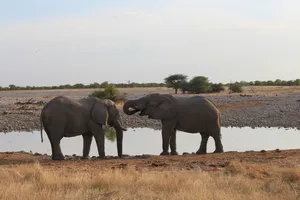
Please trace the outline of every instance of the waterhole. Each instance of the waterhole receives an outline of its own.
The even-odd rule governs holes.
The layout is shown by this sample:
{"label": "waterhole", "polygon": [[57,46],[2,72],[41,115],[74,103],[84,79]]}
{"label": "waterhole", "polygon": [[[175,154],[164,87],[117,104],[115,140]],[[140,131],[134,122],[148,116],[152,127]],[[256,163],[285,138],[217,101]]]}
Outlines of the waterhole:
{"label": "waterhole", "polygon": [[[222,140],[224,148],[224,151],[239,151],[239,152],[252,150],[257,151],[264,150],[285,149],[296,149],[300,147],[300,131],[296,129],[270,128],[255,128],[245,127],[243,128],[222,128]],[[162,142],[161,131],[147,128],[137,128],[133,129],[129,129],[124,133],[123,142],[123,153],[131,155],[151,154],[158,155],[162,150]],[[0,152],[14,152],[21,151],[45,154],[51,155],[51,146],[46,134],[43,132],[44,138],[44,142],[41,144],[40,132],[13,132],[0,134]],[[200,134],[191,134],[178,131],[177,134],[177,147],[178,153],[182,154],[184,152],[196,152],[198,149],[200,144],[201,138]],[[71,154],[81,155],[82,151],[83,141],[81,136],[78,136],[70,138],[63,138],[61,141],[61,146],[62,150],[65,155],[73,155]],[[106,137],[105,146],[106,155],[117,156],[116,143],[112,135],[110,135]],[[95,140],[93,138],[91,149],[90,156],[98,156]],[[214,143],[213,138],[210,137],[208,142],[207,153],[214,151]]]}

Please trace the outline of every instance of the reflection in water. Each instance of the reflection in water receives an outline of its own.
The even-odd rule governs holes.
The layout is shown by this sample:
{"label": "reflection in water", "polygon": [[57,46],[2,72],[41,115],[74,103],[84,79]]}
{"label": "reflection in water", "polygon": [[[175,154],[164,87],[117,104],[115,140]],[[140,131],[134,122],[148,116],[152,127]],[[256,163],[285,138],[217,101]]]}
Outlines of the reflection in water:
{"label": "reflection in water", "polygon": [[[258,151],[263,149],[268,150],[272,150],[277,148],[282,149],[294,149],[300,147],[300,131],[295,129],[262,128],[258,128],[254,129],[248,127],[244,128],[222,128],[222,140],[224,148],[224,151],[242,151],[253,150]],[[147,128],[135,128],[124,132],[123,143],[123,150],[124,154],[136,155],[145,154],[159,154],[162,150],[162,146],[161,131],[159,131]],[[40,143],[40,135],[39,130],[35,132],[13,132],[5,134],[4,133],[0,134],[0,152],[13,151],[20,151],[44,153],[51,155],[51,149],[49,141],[44,132],[44,143]],[[199,147],[201,139],[200,134],[191,134],[178,131],[177,134],[177,145],[178,153],[189,152],[196,152]],[[70,155],[74,154],[81,155],[82,151],[83,141],[81,136],[69,138],[63,138],[61,141],[62,152],[66,155]],[[106,155],[112,155],[116,156],[117,152],[114,131],[107,131],[105,145]],[[97,156],[97,150],[95,140],[93,139],[90,156]],[[208,142],[208,152],[214,151],[214,142],[211,137]]]}

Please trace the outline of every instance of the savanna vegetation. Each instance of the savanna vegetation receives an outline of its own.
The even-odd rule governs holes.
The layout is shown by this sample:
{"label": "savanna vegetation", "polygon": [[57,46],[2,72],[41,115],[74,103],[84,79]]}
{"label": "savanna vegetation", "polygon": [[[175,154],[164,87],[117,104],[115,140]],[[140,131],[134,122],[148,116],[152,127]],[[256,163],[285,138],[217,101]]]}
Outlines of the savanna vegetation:
{"label": "savanna vegetation", "polygon": [[207,77],[203,76],[196,76],[188,81],[188,77],[183,74],[174,74],[165,78],[163,83],[137,83],[128,81],[127,83],[109,83],[105,81],[101,83],[95,82],[87,85],[79,83],[72,85],[69,84],[56,86],[20,86],[11,84],[7,87],[0,86],[0,90],[36,90],[67,89],[88,89],[101,88],[105,88],[109,85],[115,85],[116,88],[132,88],[163,87],[167,87],[174,88],[176,95],[179,89],[183,93],[201,93],[220,92],[224,90],[224,86],[228,86],[234,85],[232,91],[233,92],[240,92],[243,86],[300,86],[300,79],[290,80],[282,80],[278,79],[274,80],[262,81],[257,80],[255,81],[238,81],[230,83],[211,83]]}
{"label": "savanna vegetation", "polygon": [[97,199],[121,199],[125,200],[140,199],[187,199],[192,200],[196,199],[219,200],[245,200],[249,199],[280,200],[295,200],[299,197],[300,181],[299,170],[295,169],[287,169],[269,168],[237,162],[233,162],[220,171],[207,172],[199,170],[169,170],[157,171],[145,170],[137,170],[132,167],[128,167],[124,169],[101,169],[90,168],[86,170],[77,167],[73,169],[63,166],[54,169],[50,167],[43,166],[39,163],[22,165],[16,165],[13,167],[1,167],[0,174],[0,199],[10,200],[19,199],[28,200],[41,199],[45,200],[60,199],[68,200]]}

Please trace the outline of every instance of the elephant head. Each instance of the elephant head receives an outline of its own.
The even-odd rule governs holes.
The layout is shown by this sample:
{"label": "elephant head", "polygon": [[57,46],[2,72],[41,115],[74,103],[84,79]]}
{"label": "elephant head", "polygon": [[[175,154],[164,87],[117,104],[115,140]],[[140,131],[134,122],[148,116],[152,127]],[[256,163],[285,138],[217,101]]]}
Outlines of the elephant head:
{"label": "elephant head", "polygon": [[123,128],[119,112],[114,102],[110,100],[102,100],[104,101],[95,103],[93,107],[91,112],[93,120],[98,123],[106,126],[108,125],[114,127],[116,131],[117,145],[118,156],[121,157],[122,155],[122,147],[123,135],[123,131],[127,131],[127,129]]}
{"label": "elephant head", "polygon": [[156,93],[152,94],[150,94],[138,99],[134,100],[129,100],[124,103],[123,108],[124,113],[128,115],[132,115],[138,112],[140,116],[148,116],[148,118],[153,119],[167,119],[174,118],[176,115],[176,102],[175,98],[170,95],[164,95]]}

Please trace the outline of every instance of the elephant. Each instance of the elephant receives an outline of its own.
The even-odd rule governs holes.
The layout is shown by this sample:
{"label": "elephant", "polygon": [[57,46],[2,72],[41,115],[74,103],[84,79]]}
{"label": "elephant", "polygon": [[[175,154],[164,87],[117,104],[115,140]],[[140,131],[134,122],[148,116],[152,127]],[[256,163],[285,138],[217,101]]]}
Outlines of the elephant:
{"label": "elephant", "polygon": [[127,129],[123,128],[119,112],[114,102],[108,99],[99,99],[95,97],[88,97],[75,100],[62,95],[63,96],[58,96],[50,100],[43,108],[40,115],[41,141],[43,143],[43,137],[42,133],[43,127],[50,141],[52,152],[52,160],[65,160],[64,156],[61,151],[60,142],[63,137],[72,137],[82,135],[83,139],[83,152],[82,159],[88,159],[92,140],[94,136],[96,142],[99,156],[99,158],[105,158],[105,150],[104,143],[105,145],[104,129],[107,125],[112,126],[116,131],[117,147],[118,157],[122,159],[123,137],[123,131],[127,131]]}
{"label": "elephant", "polygon": [[[178,155],[176,148],[176,132],[177,130],[189,133],[201,133],[201,141],[200,146],[196,153],[197,154],[207,154],[207,142],[209,137],[212,136],[215,142],[215,149],[214,153],[220,153],[224,152],[221,140],[221,127],[220,112],[216,105],[211,101],[203,96],[183,97],[175,97],[169,94],[152,93],[138,99],[129,100],[124,103],[123,108],[124,113],[128,115],[132,115],[138,112],[140,116],[148,116],[148,118],[153,119],[161,120],[162,126],[162,151],[159,155]],[[169,154],[169,147],[170,146],[171,151]]]}

